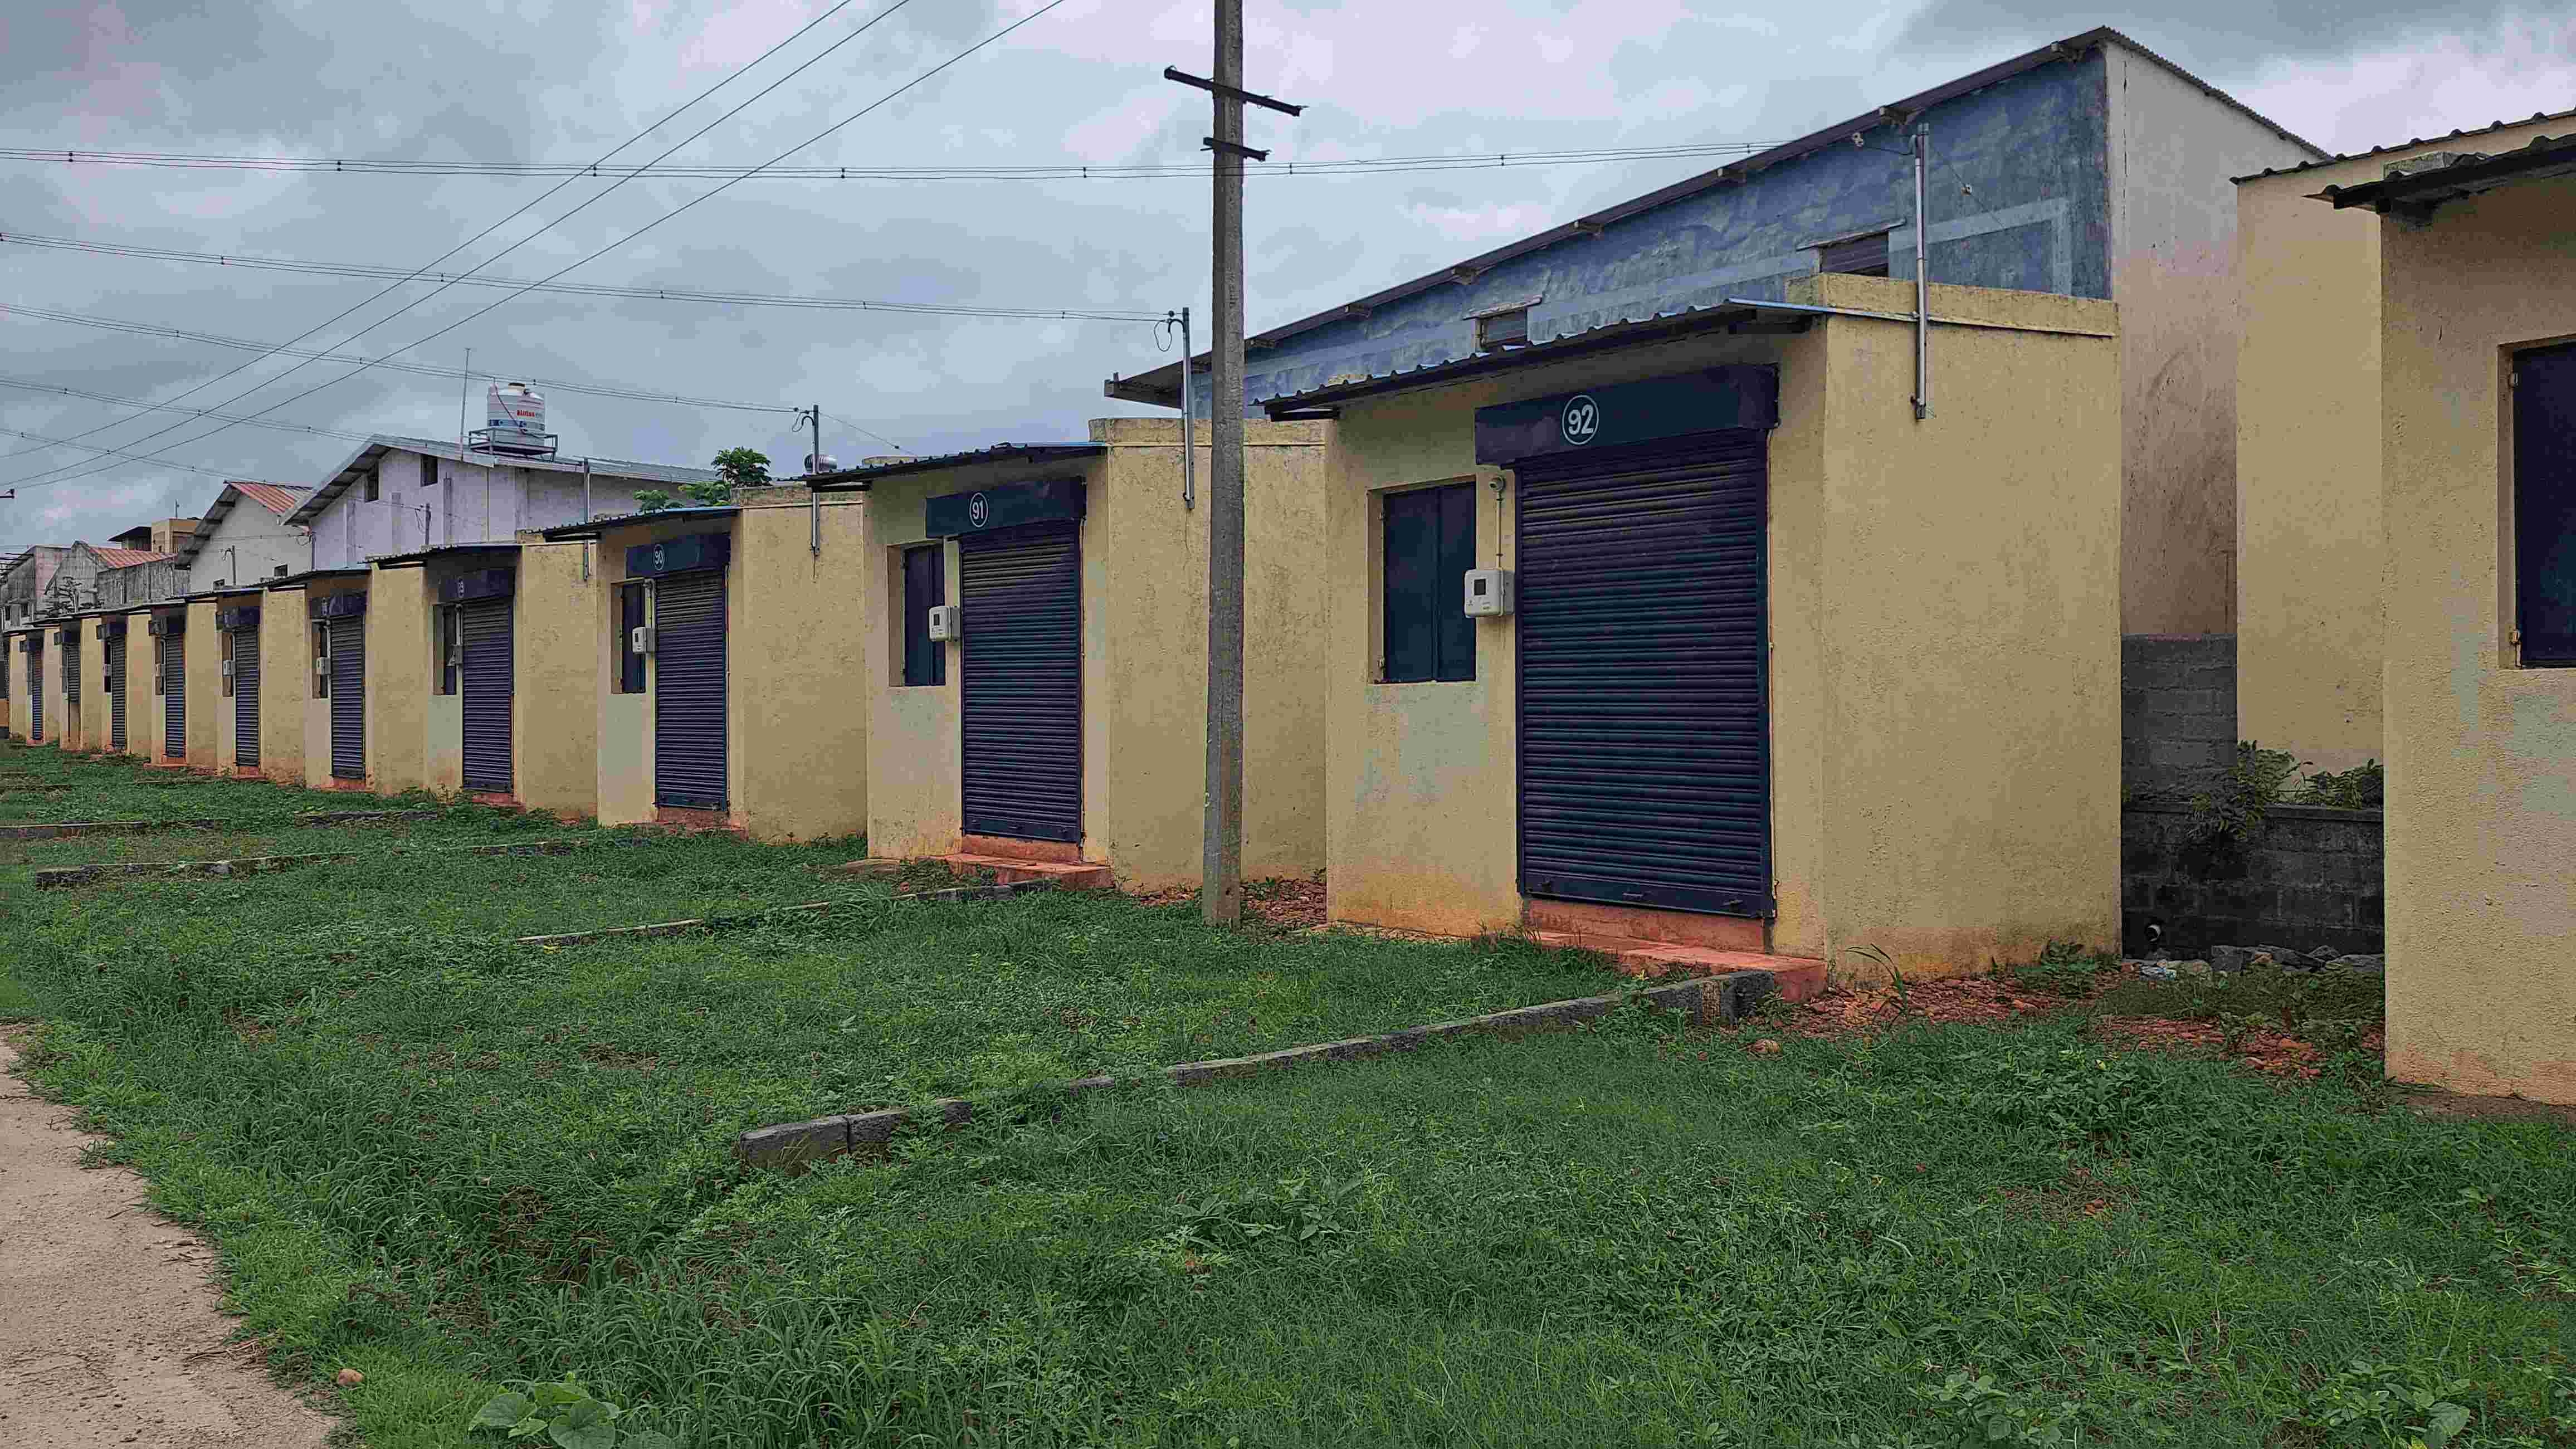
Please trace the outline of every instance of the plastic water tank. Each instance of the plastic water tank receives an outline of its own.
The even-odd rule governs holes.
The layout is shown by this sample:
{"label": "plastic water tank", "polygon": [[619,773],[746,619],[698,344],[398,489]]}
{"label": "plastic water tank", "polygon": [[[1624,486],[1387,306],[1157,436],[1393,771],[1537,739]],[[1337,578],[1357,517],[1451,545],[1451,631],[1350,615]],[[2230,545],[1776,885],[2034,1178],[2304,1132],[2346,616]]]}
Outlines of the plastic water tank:
{"label": "plastic water tank", "polygon": [[522,382],[494,383],[487,392],[487,425],[489,446],[498,449],[543,449],[546,430],[545,399]]}

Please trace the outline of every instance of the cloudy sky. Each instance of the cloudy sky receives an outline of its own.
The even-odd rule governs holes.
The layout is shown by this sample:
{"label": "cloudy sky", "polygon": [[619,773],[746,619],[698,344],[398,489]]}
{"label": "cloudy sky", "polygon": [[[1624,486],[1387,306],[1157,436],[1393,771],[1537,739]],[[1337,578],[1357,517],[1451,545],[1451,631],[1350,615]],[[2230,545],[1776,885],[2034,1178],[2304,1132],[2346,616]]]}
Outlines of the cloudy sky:
{"label": "cloudy sky", "polygon": [[[1308,104],[1297,120],[1254,112],[1251,140],[1285,160],[1782,140],[2094,24],[2114,24],[2315,142],[2342,151],[2576,105],[2576,25],[2562,4],[2445,0],[2191,0],[2150,11],[2073,9],[2042,1],[1417,0],[1399,5],[1249,0],[1248,85]],[[357,7],[298,0],[96,0],[13,12],[0,58],[0,147],[331,157],[586,162],[608,153],[829,8],[832,0],[626,0],[626,4],[392,0]],[[1204,305],[1207,189],[1202,179],[745,181],[628,244],[611,246],[717,182],[576,180],[439,269],[497,274],[538,277],[607,246],[566,281],[1015,308],[1145,310]],[[1101,378],[1165,361],[1150,325],[803,310],[530,293],[399,356],[440,368],[571,380],[706,399],[823,408],[826,451],[840,458],[1078,436],[1087,417],[1137,410],[1100,397]],[[148,517],[198,512],[222,475],[309,484],[355,446],[341,437],[186,419],[6,383],[168,402],[258,354],[0,311],[0,427],[162,457],[131,462],[0,433],[0,547],[104,536]],[[1007,37],[789,158],[794,163],[907,167],[1196,162],[1206,99],[1160,79],[1163,64],[1205,70],[1210,13],[1195,0],[1064,0]],[[0,159],[0,232],[136,247],[417,268],[544,194],[555,180],[154,169]],[[1251,327],[1274,325],[1717,164],[1690,159],[1395,175],[1255,177],[1249,203]],[[0,302],[108,321],[279,344],[372,297],[385,283],[0,244]],[[1046,1],[914,0],[673,155],[673,162],[764,163]],[[312,393],[346,365],[270,358],[178,401],[329,430],[454,435],[457,380],[375,369]],[[783,414],[555,393],[551,413],[568,452],[690,463],[747,443],[794,471],[805,447]],[[506,292],[410,284],[301,343],[375,356],[455,325]],[[647,160],[893,4],[859,0],[616,157]]]}

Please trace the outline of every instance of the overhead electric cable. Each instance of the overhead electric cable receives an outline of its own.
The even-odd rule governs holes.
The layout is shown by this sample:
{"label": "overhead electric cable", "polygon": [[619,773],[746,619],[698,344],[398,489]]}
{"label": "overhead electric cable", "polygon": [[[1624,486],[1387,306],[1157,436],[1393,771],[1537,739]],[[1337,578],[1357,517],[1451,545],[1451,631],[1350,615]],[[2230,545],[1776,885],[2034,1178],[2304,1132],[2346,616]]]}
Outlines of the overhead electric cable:
{"label": "overhead electric cable", "polygon": [[[719,125],[735,116],[805,70],[870,30],[883,21],[910,4],[913,0],[894,0],[887,7],[855,27],[851,32],[799,63],[746,99],[673,144],[653,159],[657,162],[667,158],[679,149],[689,144]],[[469,276],[519,248],[543,233],[589,207],[626,184],[626,179],[613,181],[565,212],[559,214],[542,226],[506,246],[469,268],[465,275]],[[410,299],[392,311],[341,339],[340,345],[344,346],[417,307],[431,298],[441,294],[456,282],[450,281],[441,283],[428,292]],[[761,56],[730,73],[725,79],[701,95],[711,94],[713,90],[746,72],[749,68],[808,30],[855,2],[855,0],[838,0],[823,15],[764,52]],[[258,381],[223,401],[227,403],[238,401],[259,389],[293,374],[309,364],[309,360],[299,362],[273,377]],[[129,441],[138,443],[163,435],[183,425],[176,423]],[[613,155],[659,127],[663,122],[656,122],[652,127],[614,148],[609,154]],[[362,366],[320,385],[327,386],[368,369]],[[67,469],[57,468],[38,475],[31,475],[31,478],[48,478],[65,473]],[[552,195],[578,178],[567,178],[548,190],[545,195]],[[254,358],[223,376],[229,376],[256,364],[260,359]],[[82,474],[103,470],[102,465],[84,465],[77,470]],[[471,245],[471,238],[437,260],[443,261],[448,256],[453,256],[466,245]],[[370,298],[367,302],[363,302],[337,315],[344,317],[359,307],[367,306],[376,298]],[[512,216],[520,215],[546,198],[541,196]],[[398,282],[377,293],[378,298],[385,295],[404,283]],[[207,437],[223,430],[219,428],[196,436],[200,438]],[[292,341],[301,341],[303,337],[312,335],[309,330]],[[489,233],[494,228],[486,228],[484,233],[478,233],[478,237]],[[665,121],[677,115],[679,111],[675,109]],[[694,98],[679,109],[686,109],[686,105],[696,103]],[[309,395],[313,389],[308,389],[306,393],[298,394],[299,397]],[[184,446],[186,442],[196,440],[189,439],[173,446]],[[504,224],[509,218],[505,218],[503,223],[495,223],[494,227]],[[725,186],[719,186],[716,190],[722,190]],[[417,346],[417,342],[406,346]],[[434,332],[431,336],[442,335]],[[435,260],[429,265],[437,265]],[[475,316],[484,315],[476,312]]]}
{"label": "overhead electric cable", "polygon": [[731,305],[1037,320],[1161,321],[1166,312],[1099,308],[981,307],[963,304],[923,303],[671,287],[648,287],[462,274],[410,273],[396,267],[184,251],[94,242],[0,231],[0,243],[40,248],[318,275],[372,277],[401,276],[406,280],[435,281],[556,294]]}
{"label": "overhead electric cable", "polygon": [[[1067,0],[1047,0],[1046,4],[918,74],[867,105],[779,153],[773,164],[858,121],[960,62],[1060,7]],[[485,316],[516,298],[620,247],[733,187],[744,177],[721,183],[621,237],[465,317],[391,351],[387,358],[425,343]],[[261,410],[254,418],[291,404],[378,365],[371,361]],[[239,423],[228,422],[173,447],[215,435]],[[896,5],[867,22],[871,26],[910,0],[896,0]],[[1158,320],[1159,313],[1134,320]]]}
{"label": "overhead electric cable", "polygon": [[[700,179],[751,178],[821,181],[1006,181],[1204,178],[1204,163],[1058,163],[1013,166],[751,165],[708,161],[611,165],[600,162],[534,162],[235,155],[0,147],[0,160],[176,169],[444,177],[458,176]],[[1308,161],[1277,160],[1261,174],[1275,176],[1319,176],[1493,169],[1742,155],[1771,148],[1775,142],[1709,142],[1667,145],[1337,158]]]}
{"label": "overhead electric cable", "polygon": [[53,445],[68,446],[99,454],[131,458],[137,461],[151,461],[167,467],[223,478],[241,478],[250,476],[247,472],[232,472],[138,454],[129,454],[116,449],[0,426],[0,433]]}
{"label": "overhead electric cable", "polygon": [[[518,380],[546,390],[712,409],[790,414],[800,410],[788,405],[733,401],[637,389],[614,384],[543,377],[516,370],[463,369],[416,362],[380,362],[391,370],[449,380],[477,377],[495,381]],[[296,348],[287,345],[0,302],[0,312],[102,329],[236,349],[264,351],[319,360],[355,363],[370,361],[365,355]],[[160,405],[135,403],[139,407]]]}

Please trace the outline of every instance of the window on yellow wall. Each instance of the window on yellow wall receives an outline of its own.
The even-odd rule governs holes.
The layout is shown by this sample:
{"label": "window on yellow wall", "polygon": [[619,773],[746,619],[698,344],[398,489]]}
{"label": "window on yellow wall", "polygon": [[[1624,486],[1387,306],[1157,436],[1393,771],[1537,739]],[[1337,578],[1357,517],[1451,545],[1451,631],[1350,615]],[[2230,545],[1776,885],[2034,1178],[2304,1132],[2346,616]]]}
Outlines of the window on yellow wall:
{"label": "window on yellow wall", "polygon": [[1464,574],[1475,565],[1475,485],[1461,483],[1382,495],[1383,683],[1474,680],[1476,628],[1464,611]]}
{"label": "window on yellow wall", "polygon": [[2576,344],[2526,350],[2513,356],[2513,464],[2514,568],[2519,661],[2525,667],[2576,668]]}

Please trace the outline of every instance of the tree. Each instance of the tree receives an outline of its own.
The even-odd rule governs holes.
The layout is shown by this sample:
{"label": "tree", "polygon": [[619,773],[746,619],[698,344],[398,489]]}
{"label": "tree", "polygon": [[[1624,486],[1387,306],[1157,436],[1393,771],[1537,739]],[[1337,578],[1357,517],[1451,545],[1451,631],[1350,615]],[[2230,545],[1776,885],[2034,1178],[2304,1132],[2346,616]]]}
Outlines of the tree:
{"label": "tree", "polygon": [[763,453],[745,446],[721,450],[712,461],[720,476],[715,480],[677,484],[677,494],[661,490],[640,490],[636,496],[640,512],[650,513],[681,505],[682,500],[697,506],[724,506],[736,501],[739,490],[769,486],[772,481],[768,468],[770,460]]}

